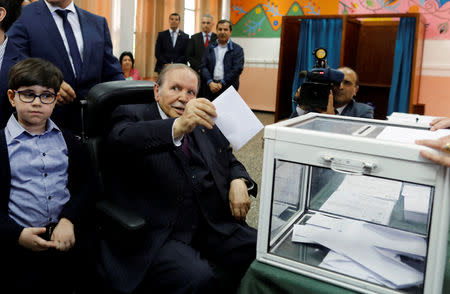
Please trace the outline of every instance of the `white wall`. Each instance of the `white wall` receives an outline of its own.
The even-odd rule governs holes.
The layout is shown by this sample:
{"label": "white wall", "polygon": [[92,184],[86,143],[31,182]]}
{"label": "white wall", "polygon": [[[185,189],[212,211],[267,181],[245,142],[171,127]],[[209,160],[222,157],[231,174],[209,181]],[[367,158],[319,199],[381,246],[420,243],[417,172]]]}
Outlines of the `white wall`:
{"label": "white wall", "polygon": [[115,56],[119,57],[123,51],[134,51],[134,40],[135,22],[135,18],[136,0],[112,0],[112,8],[111,25],[110,29],[113,46],[113,52]]}

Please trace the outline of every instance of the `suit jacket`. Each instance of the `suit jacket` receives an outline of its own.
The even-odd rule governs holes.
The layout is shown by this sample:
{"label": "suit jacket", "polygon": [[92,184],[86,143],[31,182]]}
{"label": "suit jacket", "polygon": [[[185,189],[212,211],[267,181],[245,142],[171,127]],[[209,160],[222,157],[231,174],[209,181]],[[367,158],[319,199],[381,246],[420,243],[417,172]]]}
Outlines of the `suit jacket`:
{"label": "suit jacket", "polygon": [[349,104],[345,107],[341,114],[341,115],[346,116],[356,117],[365,118],[373,118],[374,116],[374,111],[372,107],[364,103],[361,103],[357,102],[353,99],[352,99]]}
{"label": "suit jacket", "polygon": [[155,72],[160,72],[165,64],[174,63],[180,63],[187,64],[187,57],[186,53],[189,41],[189,36],[180,29],[176,41],[175,47],[173,47],[171,35],[169,29],[164,31],[160,32],[159,31],[155,47],[155,54],[157,61],[155,68]]}
{"label": "suit jacket", "polygon": [[[188,60],[190,65],[195,71],[200,72],[201,70],[201,64],[203,55],[205,51],[204,41],[202,31],[191,36],[191,39],[190,39],[188,48],[187,53]],[[216,42],[217,38],[216,34],[212,32],[211,37],[209,41],[210,44]]]}
{"label": "suit jacket", "polygon": [[[243,70],[244,66],[244,52],[241,46],[235,43],[230,40],[228,44],[228,50],[225,54],[223,62],[224,72],[224,77],[222,83],[224,88],[228,88],[232,84],[237,91],[239,87],[239,77]],[[202,61],[202,75],[201,73],[202,78],[206,83],[207,85],[214,80],[214,70],[216,62],[215,52],[214,50],[218,45],[217,41],[206,48]]]}
{"label": "suit jacket", "polygon": [[[372,107],[364,103],[361,103],[357,102],[353,99],[352,99],[343,110],[341,114],[339,115],[346,116],[354,117],[367,118],[373,118],[374,114],[374,111]],[[295,109],[289,118],[291,118],[298,117],[298,113]]]}
{"label": "suit jacket", "polygon": [[[82,56],[83,61],[81,78],[76,79],[64,44],[55,22],[45,2],[42,0],[28,5],[24,7],[21,15],[8,31],[8,36],[15,41],[22,54],[28,57],[39,57],[50,61],[62,71],[65,81],[71,85],[79,99],[84,99],[91,88],[98,83],[124,79],[120,63],[112,52],[112,46],[109,29],[105,18],[91,13],[75,6],[78,14],[84,45]],[[67,120],[77,119],[80,124],[79,107],[75,108],[72,104],[55,108],[53,119],[58,126],[65,127],[78,131],[79,126],[69,124]]]}
{"label": "suit jacket", "polygon": [[4,128],[13,111],[13,108],[10,103],[8,99],[7,93],[8,87],[8,76],[10,68],[16,63],[24,58],[24,57],[20,52],[17,46],[11,38],[8,39],[4,54],[0,72],[0,128]]}
{"label": "suit jacket", "polygon": [[[174,147],[172,136],[172,126],[174,119],[161,119],[156,102],[148,105],[130,105],[118,107],[113,114],[113,127],[108,139],[110,151],[109,158],[115,163],[106,169],[110,171],[108,182],[111,188],[109,192],[117,204],[138,213],[146,219],[148,225],[142,239],[137,242],[129,242],[129,249],[105,241],[101,244],[102,272],[107,280],[115,289],[125,292],[130,292],[141,282],[158,251],[170,234],[179,214],[185,196],[194,192],[191,176],[183,167],[183,154],[180,147]],[[199,208],[204,220],[216,231],[229,235],[237,229],[238,224],[231,215],[228,199],[229,185],[232,179],[243,178],[253,182],[244,167],[233,155],[229,143],[216,126],[211,130],[198,126],[190,135],[195,141],[219,192],[206,195],[197,195]]]}
{"label": "suit jacket", "polygon": [[[67,146],[69,163],[68,170],[68,181],[67,186],[71,195],[70,199],[65,205],[60,215],[60,218],[64,217],[68,219],[73,223],[76,229],[82,223],[84,215],[88,208],[88,204],[91,193],[95,193],[91,190],[92,186],[90,183],[89,166],[88,157],[80,141],[73,136],[70,132],[62,131]],[[17,242],[23,227],[15,222],[8,214],[8,204],[10,195],[11,181],[11,170],[4,129],[0,129],[0,233],[2,237],[2,241],[6,241],[4,245],[8,245],[15,244],[19,246]]]}

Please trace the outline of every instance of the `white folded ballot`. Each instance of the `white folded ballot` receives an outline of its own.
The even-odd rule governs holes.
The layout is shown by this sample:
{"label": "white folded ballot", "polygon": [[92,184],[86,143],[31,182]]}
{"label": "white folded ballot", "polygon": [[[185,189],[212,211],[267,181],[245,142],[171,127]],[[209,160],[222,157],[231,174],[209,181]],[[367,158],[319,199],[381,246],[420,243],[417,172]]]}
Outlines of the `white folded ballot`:
{"label": "white folded ballot", "polygon": [[387,227],[375,225],[350,219],[342,219],[320,215],[315,215],[309,219],[305,225],[294,225],[292,242],[316,243],[330,249],[330,253],[322,262],[321,267],[333,270],[350,276],[379,284],[382,284],[394,289],[402,289],[423,283],[424,274],[401,261],[399,257],[401,255],[423,260],[426,254],[427,246],[425,239],[416,235]]}
{"label": "white folded ballot", "polygon": [[215,123],[236,151],[240,149],[243,146],[261,130],[264,127],[232,85],[213,101],[216,108],[217,118],[214,119]]}

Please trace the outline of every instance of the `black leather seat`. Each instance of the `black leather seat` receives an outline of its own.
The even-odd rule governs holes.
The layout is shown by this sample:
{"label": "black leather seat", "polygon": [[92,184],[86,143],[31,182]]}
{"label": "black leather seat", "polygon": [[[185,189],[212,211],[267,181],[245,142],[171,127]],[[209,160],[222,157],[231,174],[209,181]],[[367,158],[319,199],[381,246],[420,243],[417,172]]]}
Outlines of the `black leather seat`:
{"label": "black leather seat", "polygon": [[121,244],[129,241],[134,238],[139,238],[140,233],[146,225],[145,220],[134,212],[126,210],[110,201],[108,195],[107,177],[105,171],[112,162],[105,162],[105,149],[106,139],[111,126],[110,117],[113,110],[119,105],[134,104],[143,104],[154,103],[153,82],[147,81],[115,81],[98,84],[91,89],[83,106],[83,126],[82,139],[90,156],[96,192],[95,207],[90,211],[89,221],[91,225],[89,230],[90,246],[88,259],[90,264],[86,280],[79,285],[80,289],[75,293],[113,293],[96,272],[96,267],[98,252],[98,241],[108,239]]}
{"label": "black leather seat", "polygon": [[102,83],[95,86],[88,93],[84,114],[84,141],[90,155],[98,191],[99,191],[98,199],[96,199],[96,224],[98,232],[103,237],[123,239],[123,234],[127,235],[140,229],[146,225],[144,219],[136,215],[132,212],[126,210],[113,204],[108,198],[105,180],[105,170],[110,163],[104,162],[104,148],[106,137],[110,129],[110,116],[112,112],[118,105],[133,104],[146,104],[154,102],[153,87],[154,83],[149,81],[116,81]]}

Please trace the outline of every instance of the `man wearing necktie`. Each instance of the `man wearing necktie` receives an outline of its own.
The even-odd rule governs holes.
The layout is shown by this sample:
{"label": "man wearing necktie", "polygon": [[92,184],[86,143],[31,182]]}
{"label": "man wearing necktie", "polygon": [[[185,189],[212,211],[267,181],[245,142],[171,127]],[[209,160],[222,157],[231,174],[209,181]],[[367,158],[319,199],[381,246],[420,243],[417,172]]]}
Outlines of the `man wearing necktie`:
{"label": "man wearing necktie", "polygon": [[64,81],[60,91],[61,99],[57,102],[61,104],[55,108],[52,118],[58,126],[67,128],[78,134],[81,132],[81,116],[79,100],[85,99],[90,88],[99,83],[109,81],[124,79],[120,63],[112,52],[112,46],[109,29],[105,18],[93,14],[74,5],[73,0],[41,0],[25,6],[21,15],[8,32],[8,36],[17,43],[21,53],[28,57],[37,57],[45,59],[51,62],[61,70],[64,76]]}
{"label": "man wearing necktie", "polygon": [[[197,72],[201,75],[201,64],[203,55],[208,45],[215,43],[217,39],[217,35],[211,31],[214,25],[213,18],[210,14],[205,14],[202,18],[201,27],[202,31],[191,36],[187,52],[188,61],[190,66]],[[197,97],[206,97],[207,91],[205,81],[202,80],[200,89]]]}
{"label": "man wearing necktie", "polygon": [[166,64],[176,63],[180,63],[187,64],[187,49],[189,41],[189,36],[181,30],[179,28],[181,18],[178,13],[172,13],[169,17],[169,21],[170,27],[169,29],[158,33],[158,35],[155,47],[155,56],[157,60],[155,68],[155,72],[159,73]]}
{"label": "man wearing necktie", "polygon": [[[198,74],[185,64],[171,64],[163,69],[154,88],[155,102],[145,105],[120,105],[112,114],[113,127],[108,137],[109,154],[113,163],[110,168],[111,198],[120,206],[134,211],[146,219],[149,225],[139,242],[131,244],[129,249],[118,248],[113,241],[103,241],[101,255],[106,280],[115,290],[126,293],[235,293],[240,280],[255,257],[256,251],[256,230],[248,226],[245,221],[251,203],[249,195],[256,195],[256,185],[243,166],[234,156],[228,141],[214,124],[213,118],[217,116],[214,105],[206,98],[196,98],[199,82]],[[221,284],[223,276],[216,268],[226,272],[231,279],[225,285]]]}

